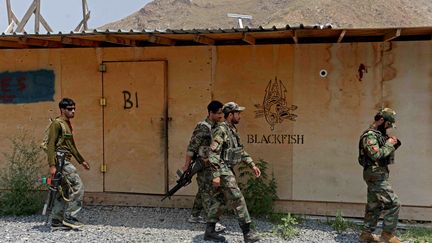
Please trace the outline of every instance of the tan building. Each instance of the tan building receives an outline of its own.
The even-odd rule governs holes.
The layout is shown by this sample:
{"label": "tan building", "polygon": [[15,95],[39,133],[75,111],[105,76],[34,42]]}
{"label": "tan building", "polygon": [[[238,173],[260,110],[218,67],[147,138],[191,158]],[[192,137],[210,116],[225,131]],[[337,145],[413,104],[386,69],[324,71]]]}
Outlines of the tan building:
{"label": "tan building", "polygon": [[[360,134],[372,122],[374,113],[384,105],[397,110],[398,129],[390,132],[402,139],[402,147],[397,151],[396,164],[391,166],[391,182],[403,205],[400,218],[424,220],[432,220],[432,27],[391,29],[350,29],[288,28],[281,29],[251,29],[172,31],[162,32],[97,32],[42,35],[0,35],[0,112],[2,119],[1,138],[14,136],[22,127],[41,138],[49,117],[58,116],[58,102],[61,97],[72,97],[77,103],[77,115],[73,121],[75,137],[79,149],[92,166],[91,172],[81,174],[86,185],[86,203],[129,205],[190,207],[196,190],[195,185],[182,189],[171,200],[159,201],[164,193],[176,183],[176,169],[181,167],[191,133],[197,122],[206,116],[206,106],[210,100],[235,101],[246,107],[239,129],[244,144],[253,158],[267,160],[278,184],[277,210],[308,214],[333,215],[340,209],[347,216],[362,216],[366,199],[366,186],[362,179],[362,170],[357,161],[357,145]],[[8,149],[8,140],[2,139],[0,145],[3,151]]]}

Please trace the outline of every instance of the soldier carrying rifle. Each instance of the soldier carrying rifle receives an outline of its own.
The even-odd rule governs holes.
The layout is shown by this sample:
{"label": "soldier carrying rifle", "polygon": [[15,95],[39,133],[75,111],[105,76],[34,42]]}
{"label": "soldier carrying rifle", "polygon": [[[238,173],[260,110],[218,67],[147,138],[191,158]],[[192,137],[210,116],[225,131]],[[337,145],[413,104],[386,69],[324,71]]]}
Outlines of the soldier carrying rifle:
{"label": "soldier carrying rifle", "polygon": [[71,120],[74,116],[76,108],[75,103],[72,99],[67,98],[63,98],[59,103],[61,115],[52,121],[47,131],[47,137],[42,145],[46,150],[48,159],[49,169],[52,179],[61,178],[56,189],[61,189],[59,192],[54,194],[51,216],[51,227],[54,229],[68,227],[74,229],[80,228],[83,224],[77,220],[76,215],[81,209],[83,200],[84,188],[82,181],[75,168],[70,161],[72,156],[88,171],[90,168],[89,163],[85,161],[77,149],[73,138]]}
{"label": "soldier carrying rifle", "polygon": [[[223,121],[223,114],[222,109],[223,105],[220,101],[212,100],[207,107],[208,115],[205,120],[202,121],[197,124],[194,130],[186,152],[185,162],[183,168],[183,172],[187,171],[192,161],[196,163],[200,163],[202,168],[201,170],[197,172],[197,177],[198,191],[195,198],[190,218],[187,221],[191,223],[206,223],[205,219],[200,215],[202,214],[207,215],[209,203],[210,203],[211,197],[210,193],[212,189],[212,172],[208,158],[209,152],[209,148],[212,138],[212,130],[218,123]],[[226,228],[219,223],[216,223],[216,231],[222,231]],[[223,201],[222,196],[219,200]]]}

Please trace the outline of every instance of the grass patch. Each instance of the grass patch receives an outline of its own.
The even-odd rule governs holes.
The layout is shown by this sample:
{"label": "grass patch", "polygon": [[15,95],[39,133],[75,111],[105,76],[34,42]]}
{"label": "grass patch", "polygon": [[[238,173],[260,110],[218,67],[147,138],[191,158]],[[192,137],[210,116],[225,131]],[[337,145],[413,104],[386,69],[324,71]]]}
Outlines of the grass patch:
{"label": "grass patch", "polygon": [[431,228],[419,227],[414,227],[408,229],[401,234],[400,237],[404,240],[414,241],[414,243],[432,242],[432,230]]}
{"label": "grass patch", "polygon": [[288,213],[271,213],[268,218],[271,223],[276,224],[280,224],[284,221],[281,220],[288,215],[290,215],[290,217],[295,218],[298,224],[300,225],[304,223],[306,219],[307,218],[303,215],[299,215]]}

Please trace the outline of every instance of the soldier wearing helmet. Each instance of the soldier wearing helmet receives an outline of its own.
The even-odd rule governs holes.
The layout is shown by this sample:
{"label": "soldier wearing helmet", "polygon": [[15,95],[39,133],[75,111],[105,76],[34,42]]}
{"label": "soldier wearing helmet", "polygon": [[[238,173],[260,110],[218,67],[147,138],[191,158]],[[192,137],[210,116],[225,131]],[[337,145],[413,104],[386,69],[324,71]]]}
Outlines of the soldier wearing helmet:
{"label": "soldier wearing helmet", "polygon": [[[359,162],[363,167],[363,177],[367,185],[367,204],[365,209],[364,228],[360,236],[360,241],[375,242],[401,242],[395,235],[400,207],[401,204],[397,196],[392,189],[388,181],[389,177],[389,172],[388,165],[393,163],[394,155],[395,150],[401,145],[400,141],[394,136],[387,135],[387,129],[395,127],[395,118],[396,112],[389,108],[383,108],[375,115],[373,124],[361,135],[359,143]],[[372,234],[376,227],[381,214],[384,212],[383,230],[380,237],[376,235]]]}

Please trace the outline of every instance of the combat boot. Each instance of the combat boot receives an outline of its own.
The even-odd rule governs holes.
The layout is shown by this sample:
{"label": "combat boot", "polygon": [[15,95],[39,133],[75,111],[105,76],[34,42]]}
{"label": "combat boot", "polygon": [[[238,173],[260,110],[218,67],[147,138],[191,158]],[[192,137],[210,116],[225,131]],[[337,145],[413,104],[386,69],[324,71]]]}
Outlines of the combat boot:
{"label": "combat boot", "polygon": [[243,234],[245,243],[254,242],[261,240],[261,238],[255,231],[250,228],[250,223],[246,223],[239,226],[241,227]]}
{"label": "combat boot", "polygon": [[380,237],[374,234],[372,234],[372,232],[367,230],[363,230],[359,237],[359,241],[364,242],[380,242]]}
{"label": "combat boot", "polygon": [[215,232],[221,234],[219,233],[224,233],[226,228],[226,227],[218,222],[217,222],[215,226]]}
{"label": "combat boot", "polygon": [[389,232],[383,231],[381,234],[381,242],[395,243],[399,243],[401,242],[400,239],[397,238],[394,234]]}
{"label": "combat boot", "polygon": [[62,220],[53,218],[51,221],[51,227],[62,227],[64,226],[62,222]]}
{"label": "combat boot", "polygon": [[209,241],[221,242],[225,242],[226,241],[225,237],[222,236],[217,233],[216,233],[215,229],[216,223],[207,223],[206,226],[206,228],[204,236],[204,240]]}
{"label": "combat boot", "polygon": [[78,229],[82,227],[83,225],[82,223],[77,220],[77,219],[73,217],[68,217],[70,218],[64,218],[62,222],[63,224],[64,225],[69,227],[73,229]]}

